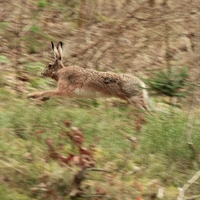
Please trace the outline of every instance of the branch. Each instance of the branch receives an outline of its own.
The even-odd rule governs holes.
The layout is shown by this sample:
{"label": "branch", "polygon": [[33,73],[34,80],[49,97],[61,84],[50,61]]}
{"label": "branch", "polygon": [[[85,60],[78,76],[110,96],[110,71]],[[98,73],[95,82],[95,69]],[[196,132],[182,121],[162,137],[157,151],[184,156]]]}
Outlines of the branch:
{"label": "branch", "polygon": [[200,197],[200,195],[196,195],[192,196],[184,199],[187,200],[191,200],[196,199]]}
{"label": "branch", "polygon": [[85,178],[86,173],[88,173],[90,171],[96,171],[100,172],[111,173],[111,171],[103,170],[104,169],[92,168],[83,168],[83,169],[75,174],[74,177],[72,185],[72,189],[69,195],[70,195],[71,199],[73,199],[79,196],[82,196],[83,191],[81,189],[81,184],[82,182]]}
{"label": "branch", "polygon": [[183,200],[184,198],[185,193],[188,188],[200,177],[200,169],[199,171],[195,173],[191,179],[186,182],[188,183],[184,184],[185,185],[181,188],[179,188],[179,194],[177,198],[177,200]]}

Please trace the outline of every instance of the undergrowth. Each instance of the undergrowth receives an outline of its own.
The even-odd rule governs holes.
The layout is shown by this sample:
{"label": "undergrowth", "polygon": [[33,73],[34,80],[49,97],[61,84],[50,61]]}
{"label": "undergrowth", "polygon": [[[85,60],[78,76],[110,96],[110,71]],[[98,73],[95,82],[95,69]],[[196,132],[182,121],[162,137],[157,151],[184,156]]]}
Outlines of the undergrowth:
{"label": "undergrowth", "polygon": [[[50,100],[41,104],[37,104],[24,98],[8,98],[9,92],[6,96],[2,93],[1,98],[7,98],[7,103],[1,107],[0,114],[0,141],[1,163],[2,167],[0,173],[2,177],[0,190],[8,191],[1,194],[5,200],[10,199],[10,197],[7,193],[15,194],[16,199],[36,199],[53,198],[52,194],[69,199],[70,190],[66,188],[72,187],[74,174],[78,173],[80,168],[70,164],[68,167],[61,164],[55,159],[49,156],[49,148],[46,141],[50,139],[55,149],[59,155],[66,157],[77,152],[75,145],[66,137],[67,130],[63,124],[69,122],[74,130],[79,130],[84,140],[84,144],[90,149],[94,149],[94,155],[95,167],[105,170],[111,171],[111,173],[88,172],[93,180],[84,179],[83,190],[88,194],[98,194],[113,197],[110,199],[119,199],[116,195],[116,191],[127,189],[127,191],[121,194],[120,199],[129,199],[152,195],[150,190],[156,194],[158,189],[161,185],[165,185],[166,195],[166,199],[173,199],[177,194],[177,187],[181,183],[171,177],[179,176],[180,181],[185,181],[186,175],[180,173],[186,170],[189,174],[193,172],[199,164],[198,152],[200,151],[199,140],[198,115],[194,122],[194,131],[192,135],[192,139],[194,151],[188,143],[186,134],[187,116],[183,111],[174,111],[167,114],[160,113],[156,113],[137,115],[133,109],[125,104],[113,104],[110,102],[95,100],[84,100],[64,101],[59,99],[55,100]],[[155,180],[159,182],[152,186],[150,183]],[[181,171],[176,171],[178,167]],[[131,190],[132,186],[136,189]]]}
{"label": "undergrowth", "polygon": [[[200,128],[198,125],[198,116],[196,116],[193,126],[194,127],[192,131],[191,139],[189,141],[187,122],[188,124],[188,119],[186,114],[182,112],[172,112],[168,114],[160,114],[151,116],[148,121],[148,124],[143,131],[144,132],[139,141],[144,144],[141,145],[146,153],[150,153],[163,155],[167,157],[174,162],[185,162],[192,165],[192,161],[197,155],[200,150],[199,140],[200,138],[199,134]],[[192,144],[192,149],[191,147]]]}

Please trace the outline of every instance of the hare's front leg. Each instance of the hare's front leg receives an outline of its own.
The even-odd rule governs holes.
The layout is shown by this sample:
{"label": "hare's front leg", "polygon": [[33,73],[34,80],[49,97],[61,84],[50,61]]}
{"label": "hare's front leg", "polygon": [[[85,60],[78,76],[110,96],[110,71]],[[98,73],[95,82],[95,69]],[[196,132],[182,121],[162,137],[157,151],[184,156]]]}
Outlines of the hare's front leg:
{"label": "hare's front leg", "polygon": [[33,99],[40,98],[46,98],[51,97],[62,96],[61,92],[60,92],[57,90],[52,90],[48,91],[38,92],[28,94],[27,97],[30,98],[35,98]]}

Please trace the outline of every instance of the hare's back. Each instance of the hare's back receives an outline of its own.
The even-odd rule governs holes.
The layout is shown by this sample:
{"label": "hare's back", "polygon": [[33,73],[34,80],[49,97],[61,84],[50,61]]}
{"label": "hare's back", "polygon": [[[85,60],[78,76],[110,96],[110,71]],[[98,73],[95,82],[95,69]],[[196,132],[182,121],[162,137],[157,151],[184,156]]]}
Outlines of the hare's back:
{"label": "hare's back", "polygon": [[120,74],[109,72],[100,72],[93,70],[89,69],[85,69],[77,66],[68,66],[70,67],[66,67],[64,71],[62,71],[62,75],[64,79],[68,82],[68,85],[75,86],[73,94],[77,97],[86,98],[94,98],[100,96],[116,96],[122,98],[127,98],[130,96],[135,95],[141,92],[141,87],[143,82],[141,80],[134,76],[126,74]]}

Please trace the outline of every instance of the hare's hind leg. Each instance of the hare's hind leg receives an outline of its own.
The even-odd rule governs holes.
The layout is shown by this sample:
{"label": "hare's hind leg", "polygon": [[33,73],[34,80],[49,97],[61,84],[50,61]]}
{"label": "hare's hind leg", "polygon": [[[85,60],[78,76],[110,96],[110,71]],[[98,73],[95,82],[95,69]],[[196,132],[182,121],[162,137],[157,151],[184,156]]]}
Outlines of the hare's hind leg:
{"label": "hare's hind leg", "polygon": [[143,97],[133,96],[129,98],[127,98],[127,101],[132,105],[142,110],[148,110],[149,112],[149,109],[145,103]]}
{"label": "hare's hind leg", "polygon": [[62,96],[62,93],[60,91],[56,90],[52,90],[48,91],[38,92],[28,94],[28,96],[26,97],[31,98],[35,98],[33,99],[40,98],[53,97]]}

